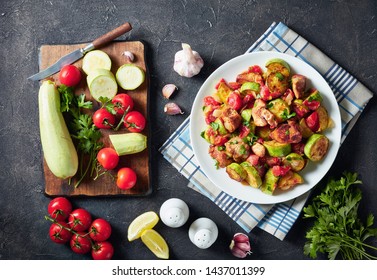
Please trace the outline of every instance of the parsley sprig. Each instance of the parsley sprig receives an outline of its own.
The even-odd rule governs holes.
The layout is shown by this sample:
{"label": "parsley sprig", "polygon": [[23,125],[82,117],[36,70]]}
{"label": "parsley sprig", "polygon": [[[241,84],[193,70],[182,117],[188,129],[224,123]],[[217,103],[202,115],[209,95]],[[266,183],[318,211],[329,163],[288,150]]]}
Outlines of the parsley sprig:
{"label": "parsley sprig", "polygon": [[61,96],[61,111],[64,113],[68,113],[70,117],[70,121],[68,122],[68,126],[71,136],[75,140],[79,156],[79,176],[77,181],[73,187],[78,187],[89,172],[90,176],[93,176],[95,169],[96,171],[97,163],[96,156],[99,150],[103,147],[103,143],[100,141],[101,135],[100,131],[94,125],[91,115],[84,112],[85,109],[92,109],[93,105],[91,101],[85,101],[85,94],[75,95],[72,87],[68,87],[64,85],[62,85],[57,88]]}
{"label": "parsley sprig", "polygon": [[356,173],[345,172],[339,180],[330,180],[322,192],[314,198],[311,204],[304,208],[304,218],[315,218],[314,226],[306,234],[307,241],[304,247],[304,253],[315,259],[318,252],[322,253],[326,253],[329,259],[336,259],[339,253],[343,259],[377,259],[377,257],[371,254],[372,251],[377,252],[377,248],[366,243],[366,240],[371,237],[377,237],[377,228],[372,228],[374,221],[374,216],[369,214],[364,225],[358,215],[358,209],[362,196],[361,190],[354,185],[363,184],[357,177]]}

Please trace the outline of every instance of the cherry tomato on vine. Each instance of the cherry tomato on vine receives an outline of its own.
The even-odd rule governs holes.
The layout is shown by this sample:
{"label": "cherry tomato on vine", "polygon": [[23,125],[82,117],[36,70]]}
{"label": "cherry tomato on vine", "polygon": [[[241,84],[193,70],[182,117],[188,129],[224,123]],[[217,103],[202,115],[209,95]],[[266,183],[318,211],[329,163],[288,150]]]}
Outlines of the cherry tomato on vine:
{"label": "cherry tomato on vine", "polygon": [[110,223],[105,220],[106,219],[99,218],[95,220],[94,220],[91,225],[89,229],[89,235],[92,240],[100,242],[100,241],[104,241],[108,239],[110,237],[112,230]]}
{"label": "cherry tomato on vine", "polygon": [[78,254],[85,254],[89,252],[90,252],[92,246],[91,243],[89,236],[85,235],[88,233],[84,232],[77,232],[77,234],[73,234],[73,235],[70,241],[70,246],[72,250],[73,251]]}
{"label": "cherry tomato on vine", "polygon": [[102,241],[104,242],[98,242],[93,245],[92,252],[92,258],[95,260],[110,260],[112,257],[114,253],[114,249],[111,243],[107,241]]}
{"label": "cherry tomato on vine", "polygon": [[81,78],[81,73],[79,69],[76,66],[72,65],[66,65],[60,70],[59,77],[59,82],[69,87],[75,86],[80,82]]}
{"label": "cherry tomato on vine", "polygon": [[96,127],[102,129],[107,129],[112,128],[115,124],[116,120],[114,115],[113,115],[108,111],[104,108],[101,108],[94,112],[93,117],[93,122]]}
{"label": "cherry tomato on vine", "polygon": [[72,205],[70,201],[67,198],[63,197],[56,197],[49,202],[48,207],[49,216],[58,221],[65,221],[68,217],[69,215],[72,211]]}
{"label": "cherry tomato on vine", "polygon": [[83,231],[88,230],[90,226],[92,221],[92,219],[91,215],[87,210],[80,208],[73,210],[68,219],[68,223],[71,229],[75,230],[76,232],[79,231]]}
{"label": "cherry tomato on vine", "polygon": [[68,230],[65,228],[69,228],[68,224],[64,222],[60,221],[59,224],[55,223],[54,223],[50,226],[49,233],[50,238],[53,242],[61,244],[67,243],[71,239],[72,235],[72,233]]}
{"label": "cherry tomato on vine", "polygon": [[109,170],[111,170],[115,168],[118,164],[119,160],[119,156],[113,148],[102,148],[98,153],[97,155],[97,159],[101,166],[106,169]]}
{"label": "cherry tomato on vine", "polygon": [[132,111],[127,114],[126,115],[124,119],[124,124],[127,129],[131,132],[140,132],[144,129],[146,124],[146,120],[145,118],[140,112],[136,111]]}
{"label": "cherry tomato on vine", "polygon": [[118,115],[122,116],[127,109],[129,112],[133,110],[134,104],[133,100],[128,94],[124,93],[119,93],[112,98],[112,102],[114,105],[114,109]]}
{"label": "cherry tomato on vine", "polygon": [[137,181],[137,176],[134,170],[130,168],[126,167],[120,168],[117,174],[117,179],[116,183],[119,188],[122,189],[127,190],[125,189],[130,189],[135,186],[135,185]]}

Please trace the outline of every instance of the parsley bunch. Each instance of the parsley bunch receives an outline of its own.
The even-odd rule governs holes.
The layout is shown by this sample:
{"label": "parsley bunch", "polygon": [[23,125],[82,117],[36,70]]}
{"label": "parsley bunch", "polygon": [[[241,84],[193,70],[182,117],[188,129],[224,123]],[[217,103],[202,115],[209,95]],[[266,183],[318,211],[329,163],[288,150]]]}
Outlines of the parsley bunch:
{"label": "parsley bunch", "polygon": [[315,259],[318,252],[323,253],[327,253],[328,259],[335,259],[339,253],[343,259],[377,259],[377,257],[372,255],[367,251],[377,251],[377,247],[372,246],[366,243],[366,240],[371,237],[377,237],[377,228],[372,228],[374,221],[374,216],[369,214],[364,225],[358,216],[358,209],[362,196],[361,190],[354,185],[363,183],[357,177],[356,173],[345,172],[340,180],[330,180],[324,189],[320,194],[313,198],[312,203],[303,209],[304,213],[304,218],[315,218],[314,226],[306,233],[307,241],[304,246],[304,253]]}
{"label": "parsley bunch", "polygon": [[[90,175],[91,177],[96,169],[97,163],[96,156],[99,150],[103,147],[103,143],[99,141],[101,137],[101,132],[97,129],[93,123],[91,115],[85,113],[84,109],[92,109],[93,105],[91,101],[85,101],[85,94],[75,95],[72,87],[68,87],[64,85],[59,85],[58,90],[61,96],[61,111],[70,114],[71,119],[68,125],[69,130],[73,139],[76,140],[80,163],[79,166],[79,178],[74,186],[78,187],[90,170]],[[84,162],[86,162],[86,167],[84,163]]]}

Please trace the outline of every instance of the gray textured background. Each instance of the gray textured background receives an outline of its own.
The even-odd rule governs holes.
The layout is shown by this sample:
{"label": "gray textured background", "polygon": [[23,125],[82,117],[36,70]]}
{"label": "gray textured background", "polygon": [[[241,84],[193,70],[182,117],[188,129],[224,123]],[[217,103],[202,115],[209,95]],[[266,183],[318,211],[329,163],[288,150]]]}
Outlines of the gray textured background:
{"label": "gray textured background", "polygon": [[[152,141],[153,194],[146,198],[71,198],[74,207],[84,207],[96,217],[109,219],[114,231],[110,240],[115,248],[114,259],[152,259],[156,258],[139,242],[129,243],[126,238],[127,228],[133,217],[147,210],[157,210],[166,199],[173,197],[183,198],[190,206],[191,218],[183,228],[171,230],[159,223],[157,229],[166,239],[170,246],[172,259],[233,259],[227,247],[233,234],[241,230],[225,213],[203,196],[187,188],[187,180],[163,159],[158,149],[189,114],[197,91],[208,75],[226,61],[245,52],[252,43],[275,21],[282,21],[322,50],[361,81],[373,92],[377,92],[376,74],[377,54],[377,1],[371,1],[203,1],[128,1],[54,1],[2,1],[0,7],[0,115],[1,119],[0,134],[0,259],[90,259],[90,255],[80,256],[72,253],[68,247],[52,243],[48,237],[49,222],[44,220],[50,198],[44,196],[44,191],[39,132],[37,94],[39,84],[26,78],[38,71],[38,48],[44,44],[63,44],[88,42],[126,21],[133,25],[133,30],[120,40],[144,40],[148,48],[147,58],[151,83],[150,113],[149,120],[153,134]],[[339,177],[344,170],[358,172],[364,182],[362,189],[364,195],[361,211],[362,217],[370,212],[377,216],[377,193],[376,132],[377,109],[374,97],[341,148],[338,157],[327,176]],[[284,242],[256,228],[249,234],[254,252],[250,259],[308,259],[303,253],[306,231],[311,223],[300,216]],[[190,221],[201,216],[211,217],[220,227],[219,239],[209,250],[200,250],[190,243],[187,232]],[[205,65],[200,75],[190,79],[180,77],[172,70],[174,54],[180,49],[180,42],[187,42],[202,55]],[[174,99],[187,114],[180,116],[167,116],[162,112],[165,101],[161,95],[161,88],[167,83],[175,83],[180,89]]]}

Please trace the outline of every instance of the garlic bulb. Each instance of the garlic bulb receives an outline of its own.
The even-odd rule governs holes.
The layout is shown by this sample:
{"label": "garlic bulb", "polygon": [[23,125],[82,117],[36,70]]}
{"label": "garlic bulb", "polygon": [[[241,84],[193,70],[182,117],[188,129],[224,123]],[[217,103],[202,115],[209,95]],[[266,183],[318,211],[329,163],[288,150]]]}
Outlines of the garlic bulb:
{"label": "garlic bulb", "polygon": [[182,50],[179,51],[175,54],[174,69],[179,75],[190,78],[195,75],[197,75],[200,71],[204,64],[204,62],[198,52],[192,50],[190,45],[186,44],[187,43],[182,43]]}

